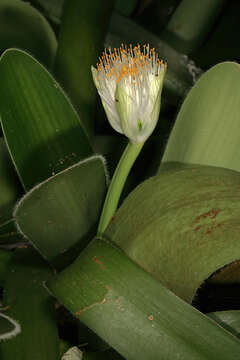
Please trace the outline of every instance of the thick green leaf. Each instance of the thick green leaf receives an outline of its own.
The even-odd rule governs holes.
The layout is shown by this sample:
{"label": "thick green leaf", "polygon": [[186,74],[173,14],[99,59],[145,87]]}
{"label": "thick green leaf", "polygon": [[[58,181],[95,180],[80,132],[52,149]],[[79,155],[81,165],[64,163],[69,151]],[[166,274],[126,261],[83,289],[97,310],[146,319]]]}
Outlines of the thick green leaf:
{"label": "thick green leaf", "polygon": [[71,167],[41,183],[35,187],[21,199],[16,208],[14,214],[19,230],[27,239],[31,241],[34,245],[47,260],[54,261],[57,256],[66,252],[71,248],[77,246],[78,250],[82,249],[86,244],[96,233],[96,228],[106,191],[106,173],[104,159],[100,156],[94,156]]}
{"label": "thick green leaf", "polygon": [[94,240],[80,255],[77,260],[54,279],[49,282],[48,286],[53,295],[83,322],[128,360],[154,360],[158,359],[171,360],[175,359],[182,360],[226,360],[238,358],[240,349],[240,341],[228,332],[190,305],[183,301],[159,283],[155,279],[129,259],[119,248],[108,241]]}
{"label": "thick green leaf", "polygon": [[0,89],[0,111],[3,130],[10,153],[24,187],[28,189],[58,172],[74,164],[92,153],[89,142],[79,119],[69,101],[59,86],[49,73],[31,56],[22,51],[14,49],[10,49],[3,54],[0,61],[0,76],[1,80]]}
{"label": "thick green leaf", "polygon": [[54,300],[50,298],[44,286],[44,282],[48,280],[52,277],[52,271],[36,252],[30,248],[16,249],[9,264],[8,273],[4,290],[4,307],[7,307],[6,314],[15,319],[20,323],[22,331],[17,337],[8,342],[1,343],[0,348],[0,358],[6,360],[11,360],[15,359],[22,360],[59,360],[59,345],[58,332],[55,317]]}
{"label": "thick green leaf", "polygon": [[157,176],[150,178],[135,189],[128,197],[118,211],[106,231],[106,236],[123,249],[130,257],[167,287],[180,297],[190,302],[201,283],[213,273],[224,266],[240,258],[240,248],[239,237],[240,225],[239,221],[240,211],[240,177],[239,173],[226,169],[213,167],[197,166],[190,168],[162,172]]}
{"label": "thick green leaf", "polygon": [[87,1],[71,0],[67,0],[65,4],[59,36],[59,43],[56,57],[55,68],[55,73],[57,78],[68,93],[86,128],[91,136],[94,132],[94,109],[96,94],[96,90],[93,82],[91,70],[91,65],[95,65],[102,50],[108,24],[114,4],[114,0],[101,1],[97,0]]}
{"label": "thick green leaf", "polygon": [[169,162],[178,162],[186,164],[198,164],[216,166],[227,168],[240,171],[240,130],[240,119],[239,115],[240,111],[240,67],[237,63],[226,62],[217,65],[204,74],[189,93],[181,108],[169,139],[162,161],[162,169]]}
{"label": "thick green leaf", "polygon": [[[7,221],[12,217],[12,213],[13,207],[22,192],[21,186],[17,177],[17,175],[7,150],[4,140],[0,137],[0,225]],[[1,229],[0,232],[1,234]]]}
{"label": "thick green leaf", "polygon": [[231,310],[233,311],[220,311],[206,314],[210,317],[210,318],[214,320],[220,325],[227,330],[237,337],[240,338],[240,311],[236,310]]}
{"label": "thick green leaf", "polygon": [[39,11],[38,11],[31,6],[29,2],[27,3],[17,0],[0,0],[0,53],[9,48],[14,47],[27,51],[37,58],[37,59],[48,67],[52,67],[57,48],[57,43],[55,35],[49,24]]}
{"label": "thick green leaf", "polygon": [[4,315],[5,314],[0,313],[0,341],[2,340],[6,340],[14,337],[20,333],[21,329],[20,325],[14,320],[8,316]]}

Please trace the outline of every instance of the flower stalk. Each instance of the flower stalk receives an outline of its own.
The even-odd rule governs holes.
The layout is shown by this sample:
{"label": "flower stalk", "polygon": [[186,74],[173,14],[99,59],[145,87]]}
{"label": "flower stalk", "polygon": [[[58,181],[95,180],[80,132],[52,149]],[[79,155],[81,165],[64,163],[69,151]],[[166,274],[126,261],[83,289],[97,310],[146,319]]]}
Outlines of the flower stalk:
{"label": "flower stalk", "polygon": [[105,200],[98,228],[98,235],[101,235],[105,230],[107,226],[110,222],[115,212],[125,183],[128,175],[132,167],[144,144],[145,143],[135,144],[129,142],[124,151],[118,164],[111,181]]}

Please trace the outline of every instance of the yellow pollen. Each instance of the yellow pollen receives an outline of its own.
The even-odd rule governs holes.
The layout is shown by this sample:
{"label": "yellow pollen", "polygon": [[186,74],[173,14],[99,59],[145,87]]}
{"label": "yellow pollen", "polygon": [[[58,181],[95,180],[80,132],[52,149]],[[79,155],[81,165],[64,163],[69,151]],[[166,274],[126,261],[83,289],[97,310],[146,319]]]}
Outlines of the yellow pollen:
{"label": "yellow pollen", "polygon": [[109,48],[103,52],[97,64],[97,69],[99,73],[104,74],[109,78],[114,78],[118,82],[125,78],[132,78],[134,81],[138,79],[139,76],[144,74],[150,71],[151,73],[158,74],[161,68],[165,66],[164,62],[158,58],[155,48],[149,48],[149,45],[143,45],[143,49],[141,51],[141,47],[139,44],[133,47],[131,43],[128,47],[122,44],[119,48]]}

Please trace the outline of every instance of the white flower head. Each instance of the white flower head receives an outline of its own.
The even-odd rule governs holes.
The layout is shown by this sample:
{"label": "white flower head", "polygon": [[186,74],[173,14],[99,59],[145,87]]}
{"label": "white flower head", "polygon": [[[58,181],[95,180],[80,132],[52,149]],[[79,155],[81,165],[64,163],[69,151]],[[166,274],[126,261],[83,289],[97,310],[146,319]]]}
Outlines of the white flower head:
{"label": "white flower head", "polygon": [[166,64],[160,60],[154,48],[150,49],[149,45],[144,45],[141,49],[140,45],[133,47],[131,45],[128,47],[123,45],[119,48],[109,49],[104,51],[96,68],[92,67],[92,75],[106,113],[108,119],[112,127],[118,132],[126,135],[132,143],[141,143],[146,141],[153,131],[157,123],[159,115],[161,100],[161,94],[163,85],[163,81],[166,70]]}

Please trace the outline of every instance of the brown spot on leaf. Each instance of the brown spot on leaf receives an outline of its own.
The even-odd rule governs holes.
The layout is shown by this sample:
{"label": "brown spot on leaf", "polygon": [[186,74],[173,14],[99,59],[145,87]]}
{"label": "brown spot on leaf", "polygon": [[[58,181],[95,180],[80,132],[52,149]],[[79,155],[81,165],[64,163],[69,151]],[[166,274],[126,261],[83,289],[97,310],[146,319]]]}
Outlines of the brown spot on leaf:
{"label": "brown spot on leaf", "polygon": [[103,271],[104,267],[104,266],[102,262],[95,256],[94,255],[93,259],[96,264],[100,265],[100,266]]}
{"label": "brown spot on leaf", "polygon": [[106,298],[108,291],[109,293],[110,287],[109,285],[104,286],[106,287],[107,291],[104,297],[101,301],[93,303],[84,307],[78,311],[75,312],[76,317],[77,316],[80,316],[82,313],[91,308],[97,305],[102,305],[106,303],[107,302],[107,298]]}
{"label": "brown spot on leaf", "polygon": [[194,231],[198,231],[201,227],[201,225],[198,225],[195,229],[194,227]]}
{"label": "brown spot on leaf", "polygon": [[218,214],[220,211],[216,209],[211,209],[213,210],[210,210],[207,212],[200,215],[196,217],[195,222],[199,222],[201,219],[208,218],[215,219]]}

